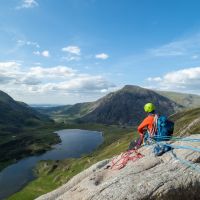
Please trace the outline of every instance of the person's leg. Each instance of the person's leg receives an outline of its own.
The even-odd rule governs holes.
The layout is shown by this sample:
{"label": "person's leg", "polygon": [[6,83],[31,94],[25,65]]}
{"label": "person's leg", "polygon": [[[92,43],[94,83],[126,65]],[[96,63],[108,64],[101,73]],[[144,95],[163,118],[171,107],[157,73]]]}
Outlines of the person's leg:
{"label": "person's leg", "polygon": [[138,138],[135,140],[131,141],[129,145],[128,150],[136,149],[139,148],[142,143],[140,136],[139,138]]}

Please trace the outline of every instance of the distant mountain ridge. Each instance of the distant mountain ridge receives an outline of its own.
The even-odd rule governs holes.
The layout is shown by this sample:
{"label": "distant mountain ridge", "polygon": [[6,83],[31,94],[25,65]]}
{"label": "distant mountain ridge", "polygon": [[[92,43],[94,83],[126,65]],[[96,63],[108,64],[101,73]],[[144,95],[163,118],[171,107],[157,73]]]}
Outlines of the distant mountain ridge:
{"label": "distant mountain ridge", "polygon": [[186,108],[195,108],[200,107],[200,95],[190,94],[177,92],[165,91],[154,91],[168,98],[185,107]]}
{"label": "distant mountain ridge", "polygon": [[80,103],[70,106],[66,106],[51,108],[43,109],[42,112],[50,115],[54,115],[55,118],[59,116],[62,118],[69,120],[75,120],[78,122],[87,122],[109,124],[124,124],[135,125],[139,123],[146,115],[143,109],[145,103],[152,102],[156,105],[158,112],[166,115],[170,115],[184,107],[173,101],[168,98],[163,96],[152,90],[143,88],[138,86],[130,85],[126,85],[121,89],[115,92],[110,93],[96,101],[92,102]]}
{"label": "distant mountain ridge", "polygon": [[0,91],[0,126],[5,126],[9,125],[10,127],[13,126],[17,126],[30,125],[35,123],[39,123],[41,121],[48,121],[49,119],[48,117],[40,113],[33,109],[25,103],[16,101],[11,97],[9,95],[2,91]]}
{"label": "distant mountain ridge", "polygon": [[81,116],[80,121],[87,122],[92,122],[108,124],[123,124],[136,125],[141,122],[141,121],[146,115],[143,109],[144,105],[149,102],[155,103],[156,109],[158,113],[162,113],[168,116],[181,109],[182,106],[171,100],[151,90],[147,89],[137,86],[130,85],[126,85],[121,89],[115,92],[109,94],[95,102],[96,106],[93,105],[94,109],[82,117]]}

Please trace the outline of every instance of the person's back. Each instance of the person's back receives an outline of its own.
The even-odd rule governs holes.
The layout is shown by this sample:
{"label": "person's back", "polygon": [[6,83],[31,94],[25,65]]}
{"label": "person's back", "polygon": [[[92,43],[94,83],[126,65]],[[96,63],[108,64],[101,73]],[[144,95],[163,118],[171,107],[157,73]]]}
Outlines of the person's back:
{"label": "person's back", "polygon": [[155,129],[156,127],[154,125],[156,115],[157,117],[155,110],[155,106],[151,103],[147,103],[146,105],[145,103],[144,109],[146,113],[147,111],[148,115],[141,123],[138,127],[138,131],[140,135],[140,137],[136,140],[131,142],[129,146],[129,149],[136,148],[140,148],[138,147],[142,144],[144,136],[144,135],[147,131],[150,135],[151,137],[155,132],[156,131]]}
{"label": "person's back", "polygon": [[143,138],[146,131],[150,134],[151,137],[155,132],[155,119],[156,115],[155,110],[155,106],[151,103],[147,103],[146,105],[145,103],[144,109],[146,113],[147,111],[148,115],[141,123],[138,127],[138,131],[140,135],[140,137],[142,137]]}

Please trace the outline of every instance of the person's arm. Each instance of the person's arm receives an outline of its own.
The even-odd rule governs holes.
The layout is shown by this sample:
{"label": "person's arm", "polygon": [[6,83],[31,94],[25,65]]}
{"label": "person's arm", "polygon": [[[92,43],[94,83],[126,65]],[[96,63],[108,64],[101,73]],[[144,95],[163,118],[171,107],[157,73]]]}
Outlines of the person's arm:
{"label": "person's arm", "polygon": [[144,134],[143,132],[144,128],[147,128],[149,124],[149,117],[150,116],[146,117],[143,121],[138,127],[138,131],[141,137],[143,138]]}

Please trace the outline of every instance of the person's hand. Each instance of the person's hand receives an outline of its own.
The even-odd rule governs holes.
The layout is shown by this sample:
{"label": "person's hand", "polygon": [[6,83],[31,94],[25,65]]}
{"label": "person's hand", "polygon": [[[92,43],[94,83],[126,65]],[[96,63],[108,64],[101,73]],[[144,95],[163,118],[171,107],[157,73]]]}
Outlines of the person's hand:
{"label": "person's hand", "polygon": [[140,138],[138,140],[138,146],[142,146],[141,145],[143,142],[143,135],[140,135]]}

